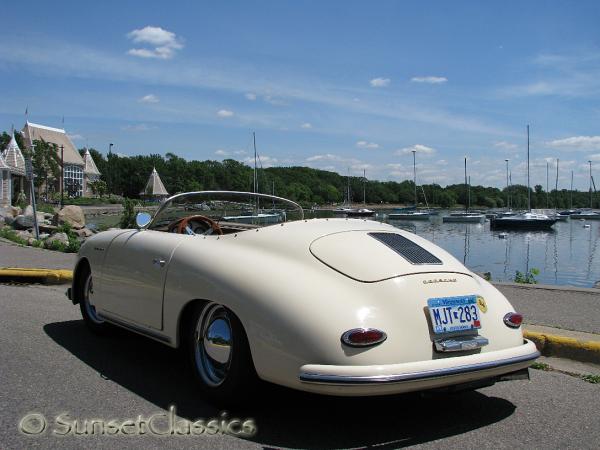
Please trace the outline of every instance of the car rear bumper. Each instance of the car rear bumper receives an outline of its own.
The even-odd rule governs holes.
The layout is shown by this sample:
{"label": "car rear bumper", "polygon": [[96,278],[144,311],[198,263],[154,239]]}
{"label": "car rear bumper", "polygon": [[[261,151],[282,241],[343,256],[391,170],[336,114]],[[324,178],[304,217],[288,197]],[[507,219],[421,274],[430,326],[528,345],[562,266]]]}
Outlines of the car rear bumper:
{"label": "car rear bumper", "polygon": [[540,355],[532,341],[524,340],[523,345],[513,348],[471,355],[400,364],[369,366],[304,365],[300,369],[299,380],[303,384],[302,388],[310,391],[334,395],[381,395],[444,387],[489,378],[494,378],[526,368]]}

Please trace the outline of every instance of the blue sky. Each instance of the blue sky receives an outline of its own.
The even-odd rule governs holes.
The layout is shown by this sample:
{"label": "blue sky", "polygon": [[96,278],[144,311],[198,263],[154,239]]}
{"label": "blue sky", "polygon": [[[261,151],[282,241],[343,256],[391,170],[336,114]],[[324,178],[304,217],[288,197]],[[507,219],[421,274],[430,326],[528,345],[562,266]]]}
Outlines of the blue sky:
{"label": "blue sky", "polygon": [[125,155],[173,152],[188,159],[250,159],[254,130],[263,165],[304,165],[358,175],[366,168],[368,179],[393,180],[412,178],[412,150],[417,149],[418,183],[462,183],[463,157],[468,156],[471,183],[502,186],[506,183],[505,159],[509,159],[513,183],[526,183],[526,123],[531,125],[532,184],[546,184],[546,162],[550,161],[550,186],[554,186],[555,158],[560,158],[559,186],[568,187],[573,169],[577,188],[588,190],[588,160],[593,160],[596,179],[600,176],[600,3],[596,1],[559,2],[393,1],[121,2],[28,2],[28,8],[4,8],[0,39],[1,129],[23,126],[27,106],[31,122],[60,127],[64,126],[79,148],[88,145],[105,152],[112,141],[113,150]]}

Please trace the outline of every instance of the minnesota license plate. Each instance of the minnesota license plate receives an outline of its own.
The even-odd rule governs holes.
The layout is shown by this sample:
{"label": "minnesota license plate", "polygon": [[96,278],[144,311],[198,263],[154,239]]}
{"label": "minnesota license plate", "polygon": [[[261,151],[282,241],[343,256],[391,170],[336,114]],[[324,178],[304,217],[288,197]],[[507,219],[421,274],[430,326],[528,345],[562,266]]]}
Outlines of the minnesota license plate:
{"label": "minnesota license plate", "polygon": [[475,329],[481,328],[481,325],[475,295],[462,296],[437,298],[432,298],[428,300],[428,307],[434,333],[445,333]]}

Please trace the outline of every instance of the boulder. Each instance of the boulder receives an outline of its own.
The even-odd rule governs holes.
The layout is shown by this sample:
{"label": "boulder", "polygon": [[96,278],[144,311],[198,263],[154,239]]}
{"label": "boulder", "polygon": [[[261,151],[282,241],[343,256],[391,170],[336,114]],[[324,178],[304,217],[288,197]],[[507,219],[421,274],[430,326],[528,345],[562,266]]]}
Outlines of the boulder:
{"label": "boulder", "polygon": [[75,230],[75,233],[81,238],[87,238],[92,236],[93,234],[93,232],[87,228],[83,228],[79,230]]}
{"label": "boulder", "polygon": [[51,235],[47,233],[40,233],[39,238],[41,239],[39,240],[44,240],[48,238]]}
{"label": "boulder", "polygon": [[32,205],[27,205],[24,210],[23,209],[22,215],[27,216],[32,216],[33,214],[33,209]]}
{"label": "boulder", "polygon": [[6,216],[2,218],[5,225],[11,225],[14,221],[14,217],[10,216]]}
{"label": "boulder", "polygon": [[[17,229],[28,229],[34,227],[34,222],[33,215],[18,215],[14,220],[13,227]],[[38,226],[44,223],[44,218],[43,213],[37,213],[37,218]]]}
{"label": "boulder", "polygon": [[5,217],[14,217],[13,212],[11,207],[0,207],[0,217],[4,218]]}
{"label": "boulder", "polygon": [[58,212],[54,217],[55,222],[57,225],[61,225],[65,223],[69,224],[72,228],[76,229],[80,229],[85,227],[85,217],[82,208],[78,206],[74,205],[67,205]]}
{"label": "boulder", "polygon": [[26,230],[19,230],[21,231],[16,231],[17,236],[18,236],[26,241],[32,237],[32,233]]}
{"label": "boulder", "polygon": [[61,232],[59,233],[55,233],[45,240],[46,247],[51,247],[52,243],[57,241],[65,245],[67,245],[69,241],[68,242],[68,237],[66,233]]}

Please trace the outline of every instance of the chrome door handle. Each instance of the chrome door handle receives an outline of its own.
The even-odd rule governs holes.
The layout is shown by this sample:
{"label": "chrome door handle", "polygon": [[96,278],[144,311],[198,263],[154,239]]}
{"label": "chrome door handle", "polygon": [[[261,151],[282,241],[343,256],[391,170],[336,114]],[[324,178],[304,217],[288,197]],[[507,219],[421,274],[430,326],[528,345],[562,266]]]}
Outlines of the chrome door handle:
{"label": "chrome door handle", "polygon": [[153,264],[157,265],[161,265],[159,266],[164,267],[166,263],[167,262],[163,259],[154,258],[153,260]]}

